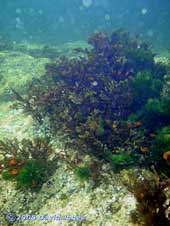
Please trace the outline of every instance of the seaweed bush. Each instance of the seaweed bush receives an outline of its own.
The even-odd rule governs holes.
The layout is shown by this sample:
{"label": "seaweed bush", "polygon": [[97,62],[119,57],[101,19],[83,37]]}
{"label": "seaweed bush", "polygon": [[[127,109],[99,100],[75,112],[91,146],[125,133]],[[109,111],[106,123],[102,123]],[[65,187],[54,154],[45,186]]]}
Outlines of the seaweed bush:
{"label": "seaweed bush", "polygon": [[159,130],[158,130],[156,135],[152,142],[151,149],[151,156],[150,156],[156,168],[159,173],[165,176],[165,175],[169,177],[170,175],[169,168],[170,170],[170,126],[166,126],[168,127],[163,127]]}
{"label": "seaweed bush", "polygon": [[88,180],[90,177],[90,168],[87,166],[82,166],[80,167],[76,167],[74,171],[75,175],[81,180]]}
{"label": "seaweed bush", "polygon": [[33,142],[32,140],[24,139],[20,142],[16,139],[12,140],[0,141],[0,154],[2,157],[0,161],[0,172],[5,180],[12,180],[17,182],[17,187],[22,189],[23,188],[30,188],[35,190],[40,188],[43,182],[50,176],[53,171],[56,164],[56,162],[54,166],[53,162],[55,158],[53,160],[49,160],[49,156],[53,151],[52,147],[49,142],[48,138],[34,138]]}
{"label": "seaweed bush", "polygon": [[154,74],[152,72],[148,71],[144,71],[137,73],[135,77],[134,75],[133,82],[133,89],[134,105],[134,109],[138,109],[145,104],[149,98],[159,98],[162,89],[163,83],[160,78],[154,78]]}
{"label": "seaweed bush", "polygon": [[124,182],[129,190],[135,197],[137,202],[136,207],[136,208],[131,214],[132,221],[141,225],[142,226],[161,226],[163,225],[168,226],[170,223],[169,201],[170,195],[170,180],[166,178],[163,182],[157,173],[153,172],[146,171],[138,172],[130,171],[128,177],[129,175],[129,180]]}
{"label": "seaweed bush", "polygon": [[164,152],[170,150],[170,126],[166,126],[168,127],[163,127],[158,133],[154,141],[153,146],[158,148],[160,151]]}
{"label": "seaweed bush", "polygon": [[152,98],[147,99],[146,103],[140,109],[135,116],[137,120],[141,119],[144,123],[145,128],[147,128],[147,134],[146,139],[151,141],[150,142],[150,160],[155,166],[158,172],[162,175],[170,176],[169,170],[170,164],[170,91],[169,87],[170,81],[170,76],[166,75],[165,77],[164,75],[164,82],[162,86],[162,89],[158,92],[160,92],[159,96]]}
{"label": "seaweed bush", "polygon": [[43,164],[43,163],[36,160],[28,160],[20,170],[18,175],[16,179],[17,181],[17,186],[22,188],[23,187],[28,188],[32,187],[33,188],[37,187],[37,185],[39,186],[44,181],[45,177],[46,165]]}
{"label": "seaweed bush", "polygon": [[[112,33],[110,37],[106,34],[102,32],[97,33],[90,37],[88,41],[93,48],[84,50],[85,56],[74,59],[69,59],[66,57],[61,57],[54,63],[50,63],[46,65],[46,72],[41,81],[31,84],[26,98],[22,98],[16,91],[15,93],[20,104],[24,108],[26,112],[30,113],[37,122],[42,125],[44,120],[48,118],[49,127],[50,133],[60,138],[64,142],[80,150],[105,159],[105,153],[110,152],[114,154],[121,154],[121,159],[129,159],[125,157],[140,148],[141,142],[137,140],[143,140],[143,135],[141,138],[139,130],[142,126],[142,122],[130,123],[127,118],[133,113],[136,113],[138,107],[146,103],[149,98],[159,97],[162,86],[163,76],[165,73],[165,68],[154,62],[154,55],[149,47],[146,43],[142,43],[135,38],[131,37],[128,32],[119,30]],[[131,151],[127,148],[127,144],[131,144]],[[114,157],[113,162],[118,161]],[[124,150],[119,153],[119,149]]]}

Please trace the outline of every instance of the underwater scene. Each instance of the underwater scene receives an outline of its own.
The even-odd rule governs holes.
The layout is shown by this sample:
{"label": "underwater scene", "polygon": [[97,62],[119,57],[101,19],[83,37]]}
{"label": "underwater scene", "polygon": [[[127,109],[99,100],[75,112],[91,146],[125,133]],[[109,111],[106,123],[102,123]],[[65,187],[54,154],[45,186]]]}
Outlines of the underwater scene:
{"label": "underwater scene", "polygon": [[164,0],[54,0],[0,0],[0,226],[151,226],[170,226],[170,0]]}

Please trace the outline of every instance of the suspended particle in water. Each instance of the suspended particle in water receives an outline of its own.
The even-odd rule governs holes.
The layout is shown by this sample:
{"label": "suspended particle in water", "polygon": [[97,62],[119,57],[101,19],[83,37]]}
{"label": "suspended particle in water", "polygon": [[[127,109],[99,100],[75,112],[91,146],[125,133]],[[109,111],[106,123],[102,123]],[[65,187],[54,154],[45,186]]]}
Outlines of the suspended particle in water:
{"label": "suspended particle in water", "polygon": [[21,21],[19,17],[16,17],[15,19],[17,23],[21,23]]}
{"label": "suspended particle in water", "polygon": [[92,4],[93,3],[92,0],[82,0],[82,3],[84,7],[90,7]]}
{"label": "suspended particle in water", "polygon": [[105,20],[109,21],[110,19],[110,15],[109,14],[105,14]]}
{"label": "suspended particle in water", "polygon": [[17,17],[15,18],[16,26],[15,24],[16,28],[23,28],[23,24],[24,25],[20,18],[21,17]]}
{"label": "suspended particle in water", "polygon": [[62,23],[64,22],[64,17],[62,16],[59,17],[59,22]]}
{"label": "suspended particle in water", "polygon": [[144,15],[148,13],[146,12],[148,12],[146,8],[142,8],[141,12],[143,16]]}
{"label": "suspended particle in water", "polygon": [[39,9],[38,12],[38,14],[42,15],[43,14],[43,10],[41,9]]}
{"label": "suspended particle in water", "polygon": [[148,30],[147,32],[147,36],[152,37],[154,36],[154,31],[152,30]]}
{"label": "suspended particle in water", "polygon": [[21,14],[21,12],[22,12],[20,8],[17,8],[16,11],[17,14]]}

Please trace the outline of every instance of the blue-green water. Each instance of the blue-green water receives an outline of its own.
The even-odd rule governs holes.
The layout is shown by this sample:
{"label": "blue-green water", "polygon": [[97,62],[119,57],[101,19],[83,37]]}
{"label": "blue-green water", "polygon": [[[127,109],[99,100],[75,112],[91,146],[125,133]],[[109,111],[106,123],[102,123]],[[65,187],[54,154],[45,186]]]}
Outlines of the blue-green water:
{"label": "blue-green water", "polygon": [[169,27],[170,21],[170,0],[161,1],[157,0],[108,0],[49,0],[51,1],[43,0],[8,0],[6,1],[0,0],[0,34],[7,36],[14,41],[21,42],[21,41],[30,42],[61,43],[65,42],[86,39],[93,31],[102,30],[110,32],[116,28],[124,28],[151,42],[158,49],[164,49],[169,47],[170,43],[169,39],[170,31]]}

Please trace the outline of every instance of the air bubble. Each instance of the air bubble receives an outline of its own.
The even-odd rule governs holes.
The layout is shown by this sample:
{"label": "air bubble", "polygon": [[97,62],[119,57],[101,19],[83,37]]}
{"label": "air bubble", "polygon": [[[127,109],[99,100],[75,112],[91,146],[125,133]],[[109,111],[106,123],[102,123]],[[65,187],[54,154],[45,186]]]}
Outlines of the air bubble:
{"label": "air bubble", "polygon": [[84,7],[90,7],[92,4],[93,3],[92,0],[82,0],[82,3]]}

